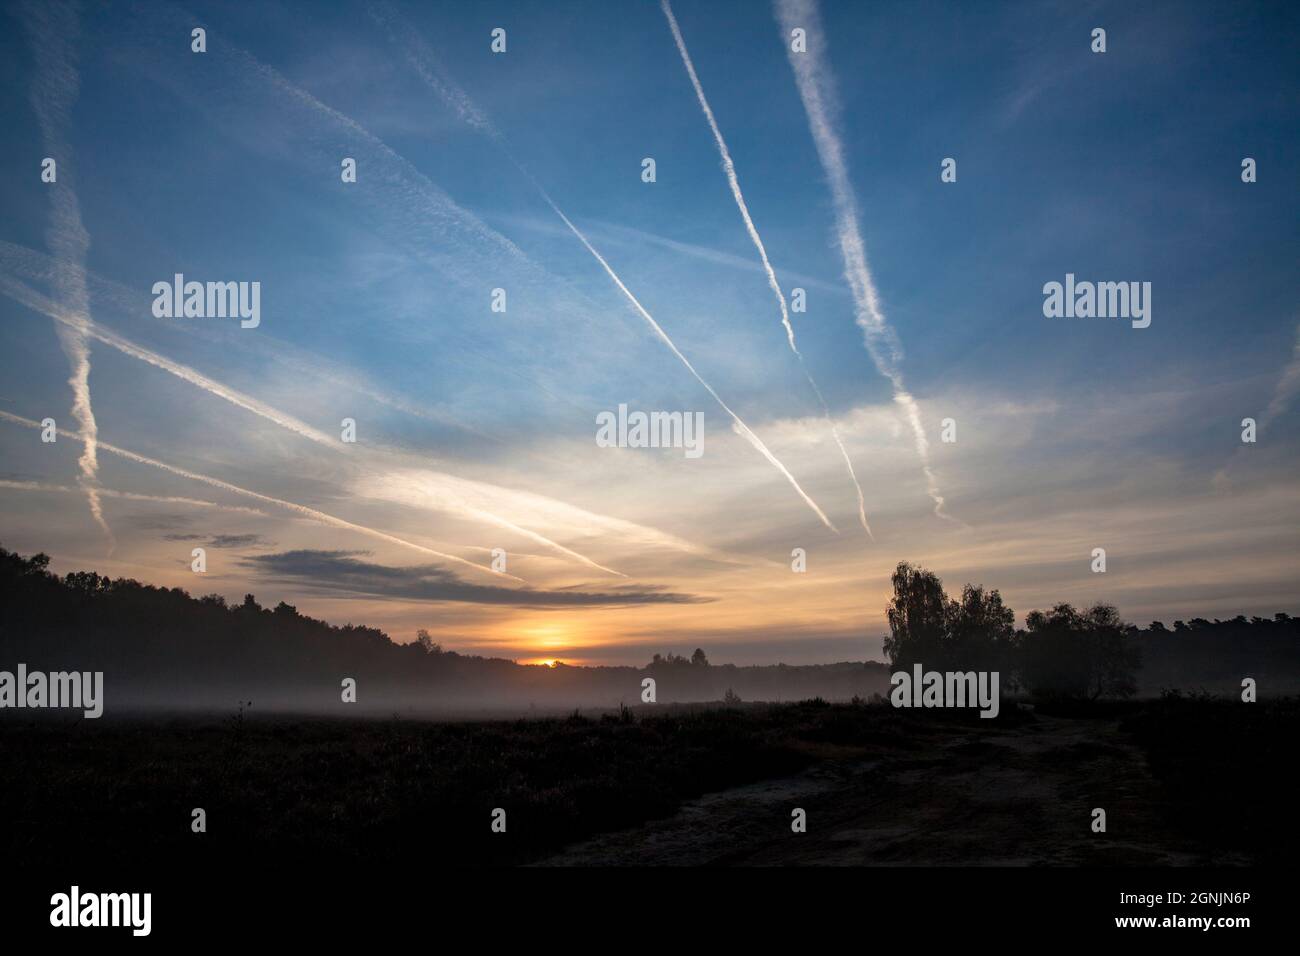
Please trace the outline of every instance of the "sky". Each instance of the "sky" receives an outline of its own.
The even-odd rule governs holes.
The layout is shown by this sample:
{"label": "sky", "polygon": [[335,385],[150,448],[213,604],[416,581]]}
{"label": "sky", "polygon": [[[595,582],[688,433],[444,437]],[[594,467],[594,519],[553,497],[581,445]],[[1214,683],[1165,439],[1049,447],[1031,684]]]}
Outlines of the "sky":
{"label": "sky", "polygon": [[[1300,612],[1300,353],[1297,9],[1284,4],[679,2],[495,3],[4,5],[0,40],[0,452],[0,544],[49,554],[55,571],[85,570],[297,609],[335,623],[373,624],[403,642],[425,627],[448,649],[531,661],[634,663],[703,646],[713,661],[811,663],[879,658],[892,571],[901,560],[931,568],[953,593],[967,582],[998,589],[1018,616],[1059,603],[1111,602],[1131,622]],[[153,286],[180,273],[193,282],[259,282],[260,319],[155,316]],[[1045,317],[1044,284],[1081,281],[1150,283],[1150,327],[1121,318]],[[703,454],[598,443],[598,415],[628,410],[703,413]]]}

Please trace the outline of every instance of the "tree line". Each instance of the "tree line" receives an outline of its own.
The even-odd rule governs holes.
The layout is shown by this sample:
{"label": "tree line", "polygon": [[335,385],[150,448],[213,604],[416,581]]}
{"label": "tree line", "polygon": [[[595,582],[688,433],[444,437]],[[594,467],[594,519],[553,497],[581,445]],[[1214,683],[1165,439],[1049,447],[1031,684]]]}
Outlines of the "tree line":
{"label": "tree line", "polygon": [[377,628],[350,624],[339,626],[312,618],[284,601],[266,608],[250,593],[236,604],[215,593],[195,598],[180,588],[155,587],[129,578],[112,579],[89,570],[53,575],[46,554],[27,557],[0,548],[0,668],[20,662],[45,670],[104,671],[109,705],[226,707],[251,699],[259,710],[278,708],[334,711],[340,703],[340,680],[347,676],[357,681],[357,709],[518,710],[522,708],[614,707],[640,701],[644,676],[656,678],[658,702],[721,700],[730,686],[747,700],[845,699],[869,695],[888,685],[883,664],[846,663],[799,666],[710,665],[702,648],[689,657],[659,655],[645,667],[615,666],[590,667],[530,665],[443,649],[442,639],[422,628],[413,642],[399,643]]}
{"label": "tree line", "polygon": [[1126,698],[1137,693],[1145,658],[1154,664],[1155,677],[1171,685],[1212,684],[1222,691],[1243,677],[1276,678],[1291,693],[1300,673],[1300,620],[1280,612],[1271,619],[1240,616],[1228,621],[1175,621],[1172,631],[1157,620],[1144,630],[1122,620],[1114,605],[1099,603],[1081,610],[1066,602],[1027,614],[1024,628],[1016,628],[1014,611],[1006,606],[999,591],[967,583],[958,597],[948,597],[937,574],[902,561],[892,575],[893,595],[886,610],[891,634],[884,640],[884,652],[894,668],[910,668],[917,663],[936,671],[999,671],[1004,687],[1044,699],[1094,700],[1104,697]]}
{"label": "tree line", "polygon": [[[710,663],[702,648],[690,655],[658,654],[644,667],[536,666],[449,651],[426,630],[413,643],[397,643],[378,628],[349,624],[339,626],[309,617],[284,601],[265,608],[250,593],[239,603],[85,571],[54,575],[44,554],[25,557],[0,548],[0,666],[21,662],[46,670],[103,670],[112,703],[132,699],[144,705],[230,706],[236,699],[316,710],[338,706],[341,677],[357,679],[360,704],[378,707],[440,708],[606,706],[639,702],[643,677],[655,677],[659,701],[720,701],[728,689],[746,701],[865,698],[888,691],[889,666],[872,661],[813,665],[740,666]],[[1140,629],[1121,620],[1114,607],[1100,604],[1080,611],[1068,604],[1030,613],[1021,629],[998,591],[969,584],[951,599],[933,572],[904,563],[894,572],[885,653],[894,669],[919,663],[929,670],[998,670],[1004,687],[1041,697],[1093,698],[1157,693],[1166,688],[1232,693],[1245,675],[1257,678],[1270,693],[1300,693],[1300,619],[1286,615],[1212,622],[1199,618]]]}

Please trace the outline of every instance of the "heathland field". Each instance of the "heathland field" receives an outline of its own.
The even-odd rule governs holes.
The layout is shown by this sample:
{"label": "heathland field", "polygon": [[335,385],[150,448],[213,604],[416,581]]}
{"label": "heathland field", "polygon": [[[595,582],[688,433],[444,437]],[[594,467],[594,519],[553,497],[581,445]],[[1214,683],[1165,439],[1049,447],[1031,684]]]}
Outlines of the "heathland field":
{"label": "heathland field", "polygon": [[[234,712],[223,717],[8,718],[0,723],[1,853],[14,866],[51,860],[127,860],[141,865],[238,866],[254,861],[306,864],[697,863],[1142,865],[1267,862],[1291,858],[1297,842],[1283,805],[1282,774],[1300,727],[1300,707],[1294,699],[1254,703],[1176,696],[1142,702],[1079,706],[1067,713],[1005,705],[995,721],[969,713],[897,710],[883,703],[675,706],[517,720],[332,719]],[[1106,809],[1107,832],[1092,832],[1092,809]],[[807,832],[791,832],[793,810],[806,811]],[[205,810],[206,833],[192,832],[193,809]],[[492,832],[493,810],[505,810],[505,832]]]}

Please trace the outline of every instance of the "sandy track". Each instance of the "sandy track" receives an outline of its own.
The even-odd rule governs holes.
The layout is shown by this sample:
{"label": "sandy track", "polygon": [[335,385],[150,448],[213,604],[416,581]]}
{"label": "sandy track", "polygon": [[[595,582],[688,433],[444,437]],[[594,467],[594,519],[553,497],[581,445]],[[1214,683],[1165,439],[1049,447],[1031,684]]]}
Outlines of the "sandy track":
{"label": "sandy track", "polygon": [[[1157,817],[1156,785],[1141,751],[1117,729],[1117,721],[1039,717],[1016,728],[955,728],[909,752],[872,760],[824,762],[801,774],[704,795],[689,802],[673,817],[581,842],[544,861],[540,865],[1175,865],[1246,863],[1242,859],[1205,858],[1179,840]],[[807,810],[807,833],[790,832],[791,809]],[[1107,833],[1091,833],[1092,808],[1107,810]]]}

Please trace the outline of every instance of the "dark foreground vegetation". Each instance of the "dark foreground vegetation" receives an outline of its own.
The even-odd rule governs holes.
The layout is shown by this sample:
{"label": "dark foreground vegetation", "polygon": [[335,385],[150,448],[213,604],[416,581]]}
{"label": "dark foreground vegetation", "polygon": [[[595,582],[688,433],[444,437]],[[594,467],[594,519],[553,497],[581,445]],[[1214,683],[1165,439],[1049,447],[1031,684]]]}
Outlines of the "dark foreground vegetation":
{"label": "dark foreground vegetation", "polygon": [[[2,721],[0,725],[0,856],[13,868],[44,861],[115,860],[148,866],[223,867],[400,864],[422,867],[510,864],[540,860],[574,841],[670,816],[694,795],[807,771],[826,774],[835,768],[865,768],[864,775],[829,798],[807,802],[812,823],[806,837],[791,834],[789,805],[745,821],[751,840],[801,849],[827,836],[828,819],[858,810],[868,818],[891,814],[891,841],[908,829],[920,841],[934,821],[955,820],[966,864],[984,862],[1005,849],[991,801],[1002,773],[1033,779],[1068,768],[1073,775],[1062,792],[1033,806],[1015,792],[1005,822],[1026,857],[1053,863],[1126,862],[1133,858],[1106,854],[1109,842],[1150,838],[1191,862],[1286,861],[1299,849],[1283,780],[1300,726],[1300,706],[1293,700],[1257,703],[1170,698],[1060,718],[1008,706],[995,721],[967,713],[898,710],[881,703],[681,707],[554,719],[452,723],[264,717]],[[979,782],[940,797],[934,782],[953,780],[954,761],[971,765]],[[1122,746],[1134,749],[1130,765],[1146,777],[1115,780],[1106,763]],[[1099,803],[1108,809],[1110,834],[1089,833],[1087,809]],[[1014,746],[1028,734],[1061,742],[1040,752]],[[507,833],[491,833],[492,810],[506,809]],[[1071,834],[1071,856],[1046,841],[1060,831]],[[207,833],[191,833],[191,811],[206,810]],[[915,862],[899,849],[888,862]]]}
{"label": "dark foreground vegetation", "polygon": [[[225,864],[251,858],[423,861],[431,865],[522,862],[578,838],[672,813],[683,797],[797,771],[844,745],[863,750],[898,745],[904,720],[889,709],[808,704],[743,709],[682,709],[656,716],[636,716],[629,710],[593,717],[485,722],[260,718],[239,714],[222,722],[180,718],[172,720],[0,721],[0,775],[10,783],[0,796],[4,858],[84,853],[88,847],[167,859],[203,854]],[[190,833],[193,807],[208,811],[208,833]],[[491,811],[506,808],[507,834],[490,833]]]}
{"label": "dark foreground vegetation", "polygon": [[1119,725],[1147,754],[1152,773],[1160,783],[1162,809],[1173,828],[1216,852],[1239,848],[1262,861],[1293,866],[1300,849],[1300,829],[1295,820],[1294,781],[1300,726],[1300,699],[1294,697],[1248,706],[1236,701],[1172,692],[1125,717]]}

